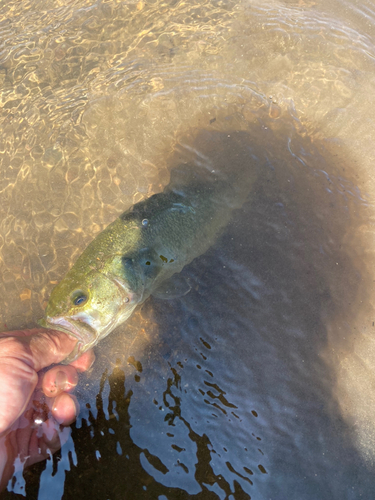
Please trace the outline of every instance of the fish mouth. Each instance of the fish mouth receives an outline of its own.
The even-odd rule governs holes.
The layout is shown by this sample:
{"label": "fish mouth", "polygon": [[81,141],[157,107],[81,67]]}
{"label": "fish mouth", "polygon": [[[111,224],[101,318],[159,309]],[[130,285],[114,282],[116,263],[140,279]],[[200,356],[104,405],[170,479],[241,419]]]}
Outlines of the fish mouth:
{"label": "fish mouth", "polygon": [[75,337],[84,348],[83,352],[87,350],[92,345],[96,342],[98,334],[95,329],[88,324],[82,321],[71,319],[67,319],[63,317],[48,317],[48,316],[38,321],[38,323],[43,327],[61,331],[71,336]]}

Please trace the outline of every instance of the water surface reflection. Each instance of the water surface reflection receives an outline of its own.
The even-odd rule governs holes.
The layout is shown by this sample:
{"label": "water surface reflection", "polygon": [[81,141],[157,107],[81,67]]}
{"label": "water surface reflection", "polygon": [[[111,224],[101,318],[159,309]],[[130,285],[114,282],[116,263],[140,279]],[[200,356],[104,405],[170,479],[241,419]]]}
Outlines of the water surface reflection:
{"label": "water surface reflection", "polygon": [[[217,243],[206,253],[184,269],[182,273],[192,288],[188,295],[168,301],[150,298],[128,323],[102,342],[93,372],[82,378],[78,393],[82,411],[69,443],[54,460],[56,470],[67,470],[63,498],[71,498],[77,490],[86,498],[292,498],[321,499],[367,497],[373,486],[372,476],[357,449],[353,431],[344,420],[335,394],[336,380],[331,347],[344,351],[351,332],[343,334],[348,318],[361,308],[361,290],[370,284],[363,279],[362,264],[356,257],[356,246],[361,243],[357,228],[366,214],[367,206],[354,185],[330,161],[330,155],[296,133],[282,120],[265,128],[251,127],[249,133],[206,131],[182,137],[169,161],[190,157],[209,158],[212,162],[234,165],[239,156],[258,172],[258,178],[245,204],[235,211],[230,223]],[[38,488],[37,465],[29,475],[28,489]],[[347,233],[358,236],[351,243],[347,241]]]}
{"label": "water surface reflection", "polygon": [[[75,1],[58,3],[32,0],[1,5],[0,79],[2,92],[1,125],[0,317],[6,330],[36,325],[52,287],[94,236],[130,205],[160,190],[168,183],[169,171],[183,160],[197,161],[197,153],[231,166],[239,153],[257,172],[257,182],[216,244],[181,273],[192,287],[190,294],[167,302],[152,297],[127,324],[100,344],[93,372],[82,378],[77,393],[83,411],[60,455],[25,472],[27,498],[73,498],[159,498],[347,499],[370,498],[375,485],[371,467],[375,457],[373,310],[374,249],[373,226],[373,122],[374,22],[372,2],[354,6],[343,1],[315,2],[114,2]],[[24,485],[20,476],[3,498],[15,498]],[[235,131],[242,131],[240,144],[231,141]]]}

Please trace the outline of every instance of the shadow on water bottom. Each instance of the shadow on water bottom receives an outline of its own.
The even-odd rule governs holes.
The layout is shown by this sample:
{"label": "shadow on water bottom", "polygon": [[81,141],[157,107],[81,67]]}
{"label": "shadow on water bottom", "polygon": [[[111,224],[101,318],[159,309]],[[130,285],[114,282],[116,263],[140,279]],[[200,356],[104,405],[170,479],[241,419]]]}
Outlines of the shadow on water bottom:
{"label": "shadow on water bottom", "polygon": [[[170,160],[171,168],[179,162],[232,166],[240,161],[258,174],[243,206],[233,211],[231,220],[215,244],[180,273],[192,288],[187,295],[167,301],[151,297],[132,318],[98,346],[95,368],[81,380],[77,392],[82,411],[68,443],[50,460],[25,471],[27,498],[100,499],[222,499],[319,500],[371,498],[375,480],[356,443],[353,429],[343,416],[335,392],[335,359],[329,355],[332,344],[338,352],[346,352],[341,328],[360,313],[360,304],[370,285],[364,280],[363,265],[347,238],[360,245],[355,228],[365,220],[366,204],[349,178],[350,168],[281,121],[277,127],[255,125],[246,132],[199,131],[180,139]],[[17,498],[16,492],[4,492],[4,498]]]}

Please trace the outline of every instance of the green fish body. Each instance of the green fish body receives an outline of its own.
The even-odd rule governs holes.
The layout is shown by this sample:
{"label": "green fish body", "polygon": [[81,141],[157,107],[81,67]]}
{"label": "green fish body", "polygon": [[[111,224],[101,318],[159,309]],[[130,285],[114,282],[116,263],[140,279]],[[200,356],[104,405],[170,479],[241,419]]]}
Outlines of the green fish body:
{"label": "green fish body", "polygon": [[[62,280],[52,291],[41,326],[61,330],[77,338],[77,347],[65,362],[70,362],[95,345],[129,317],[137,306],[143,302],[167,280],[181,271],[183,267],[208,249],[228,222],[233,208],[239,207],[244,202],[243,189],[236,189],[243,184],[240,177],[236,185],[228,175],[195,165],[183,165],[171,171],[171,179],[164,191],[136,204],[112,223],[92,241]],[[247,173],[247,183],[251,179]]]}

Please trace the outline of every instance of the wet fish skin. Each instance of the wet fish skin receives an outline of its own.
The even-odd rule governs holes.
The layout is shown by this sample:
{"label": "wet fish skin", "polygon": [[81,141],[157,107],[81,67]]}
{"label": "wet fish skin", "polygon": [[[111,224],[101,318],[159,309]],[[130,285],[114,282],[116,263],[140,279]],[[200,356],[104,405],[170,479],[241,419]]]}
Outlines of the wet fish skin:
{"label": "wet fish skin", "polygon": [[171,181],[164,191],[136,204],[112,223],[91,242],[59,284],[53,289],[43,319],[39,322],[42,326],[61,330],[79,339],[76,348],[65,362],[70,362],[95,345],[129,317],[137,306],[149,297],[161,284],[210,247],[231,217],[231,209],[241,205],[243,200],[227,175],[194,165],[183,165],[171,171]]}

